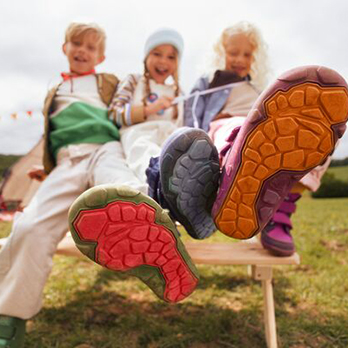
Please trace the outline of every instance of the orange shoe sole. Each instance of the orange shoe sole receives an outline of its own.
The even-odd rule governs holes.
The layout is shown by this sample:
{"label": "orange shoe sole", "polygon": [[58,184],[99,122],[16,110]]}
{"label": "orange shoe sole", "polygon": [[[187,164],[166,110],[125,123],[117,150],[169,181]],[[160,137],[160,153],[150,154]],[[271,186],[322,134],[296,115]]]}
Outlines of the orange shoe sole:
{"label": "orange shoe sole", "polygon": [[228,156],[223,172],[218,196],[213,208],[214,221],[219,230],[229,236],[239,239],[250,238],[263,229],[293,185],[313,168],[324,163],[332,152],[338,139],[343,135],[348,116],[348,94],[347,85],[342,77],[331,69],[311,66],[293,70],[283,75],[259,97],[244,123]]}

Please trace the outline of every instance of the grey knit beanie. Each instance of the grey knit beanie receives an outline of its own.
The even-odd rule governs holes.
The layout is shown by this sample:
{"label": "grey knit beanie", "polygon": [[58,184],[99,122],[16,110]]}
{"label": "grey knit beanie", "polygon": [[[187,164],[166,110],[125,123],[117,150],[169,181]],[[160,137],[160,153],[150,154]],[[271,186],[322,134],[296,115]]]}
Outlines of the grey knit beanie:
{"label": "grey knit beanie", "polygon": [[182,55],[184,46],[184,42],[182,37],[176,30],[168,28],[161,28],[152,33],[148,38],[145,44],[144,51],[144,59],[146,59],[151,50],[158,46],[162,45],[169,44],[176,48],[178,55],[179,60]]}

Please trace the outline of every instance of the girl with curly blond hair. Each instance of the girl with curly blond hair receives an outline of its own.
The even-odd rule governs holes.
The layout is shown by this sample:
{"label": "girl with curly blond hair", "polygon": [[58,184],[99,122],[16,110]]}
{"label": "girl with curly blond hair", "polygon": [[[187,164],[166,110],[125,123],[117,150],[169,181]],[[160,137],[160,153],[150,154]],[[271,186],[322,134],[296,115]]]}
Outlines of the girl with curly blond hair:
{"label": "girl with curly blond hair", "polygon": [[170,166],[161,170],[161,179],[164,198],[177,208],[176,215],[184,216],[191,221],[192,229],[199,232],[197,238],[206,238],[217,229],[231,237],[239,239],[250,238],[260,232],[262,245],[272,253],[283,256],[291,255],[296,250],[290,231],[292,227],[290,217],[296,208],[295,202],[301,197],[301,192],[306,188],[314,192],[319,186],[321,178],[328,165],[337,140],[343,134],[348,114],[347,84],[338,73],[326,67],[312,66],[298,67],[283,74],[262,92],[267,83],[268,69],[267,47],[258,29],[252,23],[240,22],[224,30],[214,48],[213,70],[198,79],[185,106],[184,125],[195,128],[186,128],[171,138],[165,146],[159,160],[166,165],[165,158],[171,158]]}

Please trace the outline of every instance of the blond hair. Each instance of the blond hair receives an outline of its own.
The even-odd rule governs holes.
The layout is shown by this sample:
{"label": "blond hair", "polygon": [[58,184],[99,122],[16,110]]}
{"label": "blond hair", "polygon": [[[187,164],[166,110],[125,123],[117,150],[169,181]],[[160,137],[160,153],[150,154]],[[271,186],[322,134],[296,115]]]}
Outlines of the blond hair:
{"label": "blond hair", "polygon": [[264,41],[260,32],[257,27],[250,23],[245,21],[243,21],[225,29],[222,33],[218,41],[214,46],[214,56],[212,64],[213,71],[220,70],[225,70],[225,53],[228,42],[231,37],[238,34],[243,34],[248,38],[253,48],[253,62],[251,66],[250,74],[253,84],[260,89],[262,89],[267,85],[268,76],[270,73],[267,50],[267,45]]}
{"label": "blond hair", "polygon": [[96,42],[100,50],[100,53],[103,54],[105,53],[105,49],[106,35],[104,30],[98,25],[94,23],[80,23],[74,22],[70,24],[66,30],[65,35],[65,44],[72,41],[74,39],[83,37],[85,35],[90,32],[96,34],[97,38],[97,42]]}

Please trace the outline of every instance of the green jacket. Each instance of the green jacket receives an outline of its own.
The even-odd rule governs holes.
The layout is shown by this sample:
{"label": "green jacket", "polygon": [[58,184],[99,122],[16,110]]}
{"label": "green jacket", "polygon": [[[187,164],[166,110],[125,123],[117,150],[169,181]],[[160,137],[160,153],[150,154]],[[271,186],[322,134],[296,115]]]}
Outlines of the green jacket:
{"label": "green jacket", "polygon": [[[49,116],[52,111],[53,101],[55,97],[60,84],[58,84],[49,91],[44,101],[43,114],[45,118],[44,133],[44,142],[43,163],[45,171],[47,174],[51,172],[56,165],[55,160],[53,155],[50,151],[49,142],[50,127]],[[96,75],[97,79],[98,91],[102,100],[106,105],[110,104],[115,92],[119,82],[118,78],[112,74],[100,73]],[[116,125],[115,119],[114,121],[115,125]]]}

